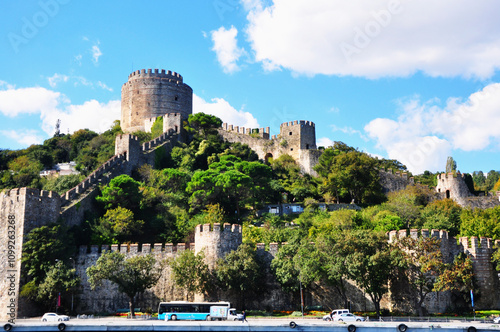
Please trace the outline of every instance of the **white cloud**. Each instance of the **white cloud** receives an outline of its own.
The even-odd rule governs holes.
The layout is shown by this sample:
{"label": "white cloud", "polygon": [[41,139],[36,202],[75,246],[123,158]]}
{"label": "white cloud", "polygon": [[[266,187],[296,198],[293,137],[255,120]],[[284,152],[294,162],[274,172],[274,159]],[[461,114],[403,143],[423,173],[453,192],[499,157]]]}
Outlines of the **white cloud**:
{"label": "white cloud", "polygon": [[316,144],[319,148],[321,146],[327,148],[325,147],[333,146],[334,142],[334,141],[329,138],[325,137],[322,137],[317,140]]}
{"label": "white cloud", "polygon": [[74,61],[80,66],[82,65],[82,56],[83,55],[79,54],[74,57]]}
{"label": "white cloud", "polygon": [[58,106],[63,96],[58,92],[56,92],[40,87],[22,88],[16,89],[11,87],[6,90],[0,90],[0,113],[4,114],[5,116],[14,117],[20,114],[30,114],[39,113],[43,111],[55,110]]}
{"label": "white cloud", "polygon": [[61,132],[65,132],[69,131],[71,133],[77,130],[86,128],[98,132],[103,132],[109,129],[115,120],[120,119],[121,113],[121,104],[120,100],[112,100],[106,103],[101,103],[95,100],[85,101],[82,105],[69,105],[62,109],[58,109],[48,112],[41,113],[42,123],[42,129],[49,135],[53,135],[54,125],[59,118],[61,121]]}
{"label": "white cloud", "polygon": [[69,80],[69,76],[61,74],[55,73],[52,77],[48,77],[47,79],[49,83],[49,85],[53,88],[55,88],[59,82],[66,82]]}
{"label": "white cloud", "polygon": [[0,130],[1,135],[5,136],[25,146],[29,146],[33,144],[38,144],[42,143],[44,138],[36,130],[26,129],[18,129],[14,130]]}
{"label": "white cloud", "polygon": [[369,1],[319,0],[313,1],[291,0],[243,0],[244,7],[247,11],[248,24],[246,32],[257,61],[267,70],[286,68],[296,73],[308,75],[324,74],[329,75],[349,75],[373,78],[388,76],[405,76],[421,71],[431,76],[455,76],[488,78],[500,67],[500,21],[496,17],[500,9],[500,1],[461,1],[459,6],[455,0],[434,1],[374,0]]}
{"label": "white cloud", "polygon": [[389,158],[398,160],[405,164],[415,174],[421,173],[425,170],[436,171],[443,171],[447,156],[452,155],[453,150],[474,151],[484,150],[489,148],[496,149],[500,148],[500,132],[497,127],[500,122],[500,83],[494,83],[471,95],[465,102],[452,98],[447,101],[444,107],[437,106],[435,99],[424,103],[415,98],[401,103],[402,113],[397,120],[382,118],[375,119],[365,126],[365,130],[371,138],[375,139],[378,147],[387,151]]}
{"label": "white cloud", "polygon": [[[113,121],[120,118],[121,111],[120,100],[113,100],[106,103],[100,103],[94,99],[86,102],[81,105],[72,105],[69,100],[61,93],[38,87],[33,88],[25,88],[0,90],[0,113],[10,117],[14,117],[23,114],[40,114],[41,124],[43,130],[49,136],[53,135],[54,126],[58,118],[61,120],[61,131],[65,132],[69,129],[70,134],[76,130],[86,128],[93,130],[97,132],[102,132],[110,128]],[[25,139],[29,141],[36,141],[37,136],[32,131]],[[14,133],[10,133],[8,137],[13,137]]]}
{"label": "white cloud", "polygon": [[236,28],[233,26],[228,30],[221,26],[218,30],[211,31],[212,40],[214,44],[212,50],[216,53],[218,62],[226,73],[232,73],[239,70],[237,63],[239,59],[245,52],[243,48],[238,48],[237,43],[236,37],[238,32]]}
{"label": "white cloud", "polygon": [[97,85],[100,87],[105,90],[107,90],[111,92],[113,91],[113,89],[109,87],[104,83],[100,81],[99,82],[98,80]]}
{"label": "white cloud", "polygon": [[98,62],[101,55],[102,57],[102,53],[98,45],[99,43],[97,44],[92,46],[92,55],[93,61],[96,65]]}
{"label": "white cloud", "polygon": [[221,98],[213,98],[210,103],[206,101],[197,95],[193,94],[193,113],[203,112],[204,113],[214,115],[218,117],[225,123],[248,128],[259,128],[258,122],[251,113],[241,110],[237,110],[232,106],[225,100]]}
{"label": "white cloud", "polygon": [[331,126],[333,132],[339,131],[345,134],[352,135],[357,135],[361,138],[365,140],[367,140],[366,136],[363,135],[360,131],[348,126],[340,127],[339,127],[335,125],[330,125],[330,128]]}

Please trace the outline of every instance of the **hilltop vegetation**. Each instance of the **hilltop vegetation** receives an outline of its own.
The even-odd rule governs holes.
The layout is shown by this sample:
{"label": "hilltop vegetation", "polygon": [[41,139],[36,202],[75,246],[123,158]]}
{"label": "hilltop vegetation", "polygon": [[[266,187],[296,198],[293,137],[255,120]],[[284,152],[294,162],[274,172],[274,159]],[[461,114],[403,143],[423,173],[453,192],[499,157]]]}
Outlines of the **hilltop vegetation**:
{"label": "hilltop vegetation", "polygon": [[[500,207],[472,211],[461,207],[451,200],[437,200],[429,186],[435,182],[435,174],[426,172],[418,178],[425,185],[411,186],[397,193],[383,194],[377,169],[384,168],[405,171],[406,167],[397,161],[376,159],[341,142],[325,150],[316,167],[317,177],[301,173],[298,164],[287,154],[263,164],[249,146],[221,141],[217,131],[221,120],[199,112],[190,116],[184,127],[190,138],[174,147],[170,155],[159,155],[154,168],[146,164],[129,175],[118,176],[101,188],[92,213],[87,213],[85,224],[69,229],[63,225],[49,225],[34,230],[28,235],[23,259],[30,282],[23,289],[23,295],[40,302],[53,298],[44,293],[51,282],[60,282],[69,291],[75,287],[71,278],[74,273],[68,260],[75,245],[87,244],[192,242],[193,229],[197,224],[229,222],[243,224],[243,241],[246,245],[230,265],[236,264],[239,256],[248,258],[248,252],[256,243],[287,242],[292,245],[280,250],[272,266],[277,279],[284,289],[295,293],[297,284],[289,284],[299,276],[305,287],[313,287],[315,282],[322,281],[335,287],[342,295],[345,278],[354,278],[367,292],[377,308],[381,297],[386,292],[386,284],[372,284],[377,280],[387,280],[388,275],[379,275],[372,266],[391,266],[391,273],[402,267],[411,267],[414,262],[401,260],[397,264],[387,246],[385,231],[409,228],[447,230],[451,236],[485,236],[500,240]],[[113,155],[115,136],[122,132],[117,121],[111,129],[100,135],[88,130],[80,130],[71,135],[57,135],[41,144],[17,151],[2,150],[0,154],[0,187],[5,188],[28,186],[63,193]],[[302,203],[306,210],[300,215],[279,216],[257,213],[265,204]],[[39,176],[40,170],[51,168],[54,164],[76,160],[81,176],[64,176],[46,179]],[[492,170],[484,182],[479,173],[472,175],[475,188],[485,190],[499,188],[498,182],[491,184],[499,174]],[[330,212],[319,209],[319,203],[349,203],[355,201],[362,210],[342,210]],[[214,280],[239,280],[224,262],[219,263],[225,270],[215,271]],[[153,133],[135,133],[144,141],[161,134],[161,122],[153,125]],[[418,300],[414,307],[420,308],[425,294],[415,294]],[[65,267],[55,266],[54,256],[66,262]],[[343,260],[331,260],[334,252],[344,256]],[[437,278],[426,286],[426,292],[431,291]],[[348,265],[345,257],[351,257],[356,264]],[[443,281],[437,287],[444,289],[449,286]],[[232,290],[243,286],[235,284],[228,285]],[[451,265],[439,271],[454,271]],[[357,280],[360,274],[368,277]],[[55,249],[47,252],[47,245]],[[363,257],[372,259],[369,264]]]}
{"label": "hilltop vegetation", "polygon": [[[281,224],[293,221],[297,224],[319,220],[313,227],[314,233],[330,222],[346,223],[346,227],[382,231],[404,228],[434,228],[448,230],[451,235],[500,237],[500,230],[494,227],[496,210],[475,211],[464,210],[452,201],[435,201],[431,191],[422,186],[408,187],[405,191],[386,196],[382,194],[377,168],[405,171],[407,167],[394,160],[376,159],[341,142],[337,142],[323,153],[316,168],[317,177],[301,173],[298,164],[287,154],[265,164],[259,161],[255,152],[244,144],[223,142],[217,134],[222,121],[215,116],[199,113],[191,115],[185,129],[189,137],[187,141],[173,148],[172,153],[157,159],[155,167],[143,166],[130,177],[125,175],[116,178],[101,190],[94,213],[89,215],[78,244],[130,242],[179,242],[188,240],[195,225],[202,223],[228,222],[248,225],[263,224],[270,230],[261,236],[249,227],[245,227],[245,239],[262,242],[285,240]],[[0,150],[0,189],[26,186],[64,193],[113,155],[115,136],[122,133],[117,120],[111,129],[99,135],[89,130],[82,129],[70,135],[58,134],[39,145],[33,145],[25,150]],[[278,203],[302,203],[308,209],[304,215],[283,217],[269,216],[257,217],[256,212],[265,205]],[[500,186],[499,173],[491,170],[486,178],[482,172],[474,172],[471,177],[473,188],[479,191],[497,190]],[[75,161],[81,174],[48,178],[39,176],[40,170],[53,168],[54,164]],[[352,201],[363,207],[363,211],[345,211],[330,213],[317,210],[317,203],[348,203]],[[161,134],[161,118],[153,124],[152,133],[135,133],[143,142]],[[436,175],[427,171],[415,180],[431,187],[435,182]],[[456,163],[451,159],[447,168],[456,168]]]}

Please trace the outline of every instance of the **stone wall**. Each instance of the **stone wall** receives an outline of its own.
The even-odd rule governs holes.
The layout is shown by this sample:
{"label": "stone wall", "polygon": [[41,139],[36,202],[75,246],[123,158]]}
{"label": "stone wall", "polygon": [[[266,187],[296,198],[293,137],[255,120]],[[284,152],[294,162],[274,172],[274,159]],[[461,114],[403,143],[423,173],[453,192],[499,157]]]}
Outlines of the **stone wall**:
{"label": "stone wall", "polygon": [[495,243],[489,238],[482,237],[479,239],[476,237],[467,238],[467,237],[460,238],[460,243],[465,253],[472,259],[475,276],[480,292],[480,293],[476,295],[475,304],[476,308],[500,308],[500,283],[498,273],[495,269],[491,261],[492,254],[496,249],[500,247],[500,240],[496,240]]}
{"label": "stone wall", "polygon": [[464,205],[465,198],[472,196],[464,180],[464,175],[459,172],[455,173],[446,173],[438,174],[437,179],[436,192],[441,194],[443,198],[449,198],[455,200],[459,205]]}
{"label": "stone wall", "polygon": [[[116,286],[108,282],[104,283],[101,287],[91,290],[86,273],[86,269],[95,264],[101,253],[108,250],[118,251],[129,257],[137,255],[144,255],[153,254],[158,263],[175,258],[180,253],[185,250],[194,250],[195,254],[204,251],[206,263],[213,269],[218,258],[222,258],[228,253],[237,249],[242,242],[241,226],[228,224],[221,225],[216,223],[212,228],[210,224],[198,225],[195,230],[195,243],[180,243],[176,245],[169,243],[164,245],[160,243],[152,244],[128,244],[105,246],[80,247],[76,260],[77,273],[81,280],[81,289],[78,296],[77,312],[85,313],[115,312],[119,309],[128,308],[128,298],[119,293]],[[187,293],[173,284],[171,274],[171,269],[167,266],[163,271],[162,276],[157,285],[138,297],[137,306],[143,308],[151,308],[156,309],[160,301],[187,300]]]}
{"label": "stone wall", "polygon": [[140,130],[144,131],[144,120],[158,117],[170,113],[180,113],[183,119],[187,119],[192,112],[192,89],[187,84],[183,83],[183,79],[181,75],[174,72],[162,70],[143,69],[135,71],[129,75],[128,81],[122,85],[121,119],[121,127],[125,132],[129,133]]}
{"label": "stone wall", "polygon": [[379,172],[380,180],[381,186],[382,184],[383,192],[386,194],[390,192],[394,192],[399,191],[405,189],[407,185],[414,184],[414,180],[413,177],[408,177],[408,173],[399,171],[393,172],[392,169],[386,170],[381,169]]}
{"label": "stone wall", "polygon": [[322,153],[322,150],[317,150],[315,135],[315,124],[309,121],[300,120],[283,123],[280,126],[280,134],[269,137],[269,127],[257,129],[246,128],[230,125],[224,123],[218,132],[225,141],[233,143],[237,142],[243,144],[247,144],[250,148],[256,152],[260,160],[266,161],[270,158],[276,159],[285,154],[291,155],[300,167],[302,171],[313,175],[317,175],[313,169]]}
{"label": "stone wall", "polygon": [[21,274],[22,267],[21,258],[25,236],[33,229],[57,221],[61,204],[60,197],[54,192],[40,191],[36,189],[20,188],[0,192],[0,309],[0,321],[6,321],[10,319],[14,319],[18,316],[27,316],[31,314],[31,306],[25,305],[24,299],[19,297],[19,292],[24,283]]}

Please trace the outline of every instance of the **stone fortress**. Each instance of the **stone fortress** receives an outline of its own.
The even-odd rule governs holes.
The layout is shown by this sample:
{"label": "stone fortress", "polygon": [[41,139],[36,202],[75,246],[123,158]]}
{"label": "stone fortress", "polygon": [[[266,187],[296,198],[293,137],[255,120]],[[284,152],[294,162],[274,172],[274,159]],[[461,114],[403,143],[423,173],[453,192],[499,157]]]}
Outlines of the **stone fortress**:
{"label": "stone fortress", "polygon": [[[105,184],[112,178],[121,174],[131,174],[132,170],[144,164],[154,165],[155,150],[164,148],[167,154],[177,142],[184,140],[182,129],[183,123],[192,112],[192,89],[184,83],[181,75],[170,71],[145,69],[131,73],[122,88],[122,108],[121,125],[126,134],[116,136],[115,155],[102,165],[79,184],[61,196],[54,193],[25,188],[19,188],[1,192],[0,199],[0,306],[0,320],[37,314],[19,293],[21,287],[26,281],[21,278],[21,255],[25,236],[34,228],[62,220],[67,225],[79,225],[84,219],[84,213],[91,209],[99,185]],[[152,253],[159,259],[171,258],[183,250],[205,251],[207,262],[211,265],[241,244],[241,227],[237,225],[216,225],[211,230],[210,225],[201,225],[196,228],[194,244],[128,244],[98,247],[82,247],[75,255],[77,273],[82,280],[82,288],[76,303],[76,313],[86,313],[112,311],[127,307],[127,300],[110,284],[95,291],[90,291],[86,278],[85,269],[95,263],[102,250],[118,250],[128,256]],[[222,137],[227,141],[247,144],[256,151],[260,159],[276,158],[284,154],[289,154],[297,161],[303,171],[311,173],[321,153],[316,146],[314,122],[302,121],[283,122],[280,127],[280,134],[270,137],[269,128],[245,128],[224,124],[219,130]],[[461,239],[459,244],[443,232],[431,231],[432,236],[440,236],[450,256],[462,251],[470,254],[474,261],[474,268],[480,282],[482,296],[477,302],[477,307],[499,307],[498,278],[489,260],[493,251],[491,239]],[[169,269],[165,269],[163,276],[156,287],[142,295],[137,301],[140,306],[155,309],[160,300],[182,300],[186,295],[172,285]],[[261,308],[288,309],[295,307],[288,294],[283,294],[270,275],[269,284],[270,294],[254,305]],[[381,172],[381,181],[386,191],[398,191],[414,181],[404,173],[395,173]],[[465,195],[461,189],[460,178],[440,175],[437,190],[447,197]],[[307,293],[306,303],[313,305],[318,304],[333,307],[343,306],[333,291],[325,288],[322,294]],[[139,130],[150,131],[153,123],[159,116],[163,117],[163,135],[141,145],[138,138],[129,133]],[[350,292],[354,310],[373,310],[372,306],[366,295],[353,285]],[[425,304],[430,312],[443,311],[450,302],[450,296],[439,296]],[[280,246],[274,242],[267,252],[262,244],[257,246],[258,252],[269,264]],[[393,302],[389,296],[383,303],[383,307],[391,308]],[[409,236],[415,236],[413,229]]]}

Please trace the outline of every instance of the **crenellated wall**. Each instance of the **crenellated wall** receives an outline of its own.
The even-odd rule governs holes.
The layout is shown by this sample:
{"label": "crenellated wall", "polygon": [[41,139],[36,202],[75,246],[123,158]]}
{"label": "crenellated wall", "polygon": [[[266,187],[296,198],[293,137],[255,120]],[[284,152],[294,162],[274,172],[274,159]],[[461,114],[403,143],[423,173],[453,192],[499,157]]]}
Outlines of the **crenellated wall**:
{"label": "crenellated wall", "polygon": [[464,180],[464,174],[458,173],[442,173],[437,175],[437,184],[435,190],[444,198],[449,198],[455,200],[459,205],[464,205],[465,198],[472,196]]}
{"label": "crenellated wall", "polygon": [[[114,312],[119,309],[128,308],[128,299],[117,291],[117,287],[109,283],[105,283],[102,287],[91,290],[86,273],[86,269],[94,264],[103,252],[111,250],[125,254],[126,258],[138,255],[144,255],[153,254],[158,264],[163,261],[172,259],[185,250],[194,250],[195,254],[204,251],[206,263],[213,268],[219,258],[223,258],[228,253],[237,249],[242,242],[241,225],[221,224],[216,223],[212,227],[210,224],[198,225],[195,230],[195,243],[180,243],[176,245],[170,243],[164,244],[158,243],[152,244],[130,244],[94,246],[81,246],[76,261],[76,269],[82,285],[78,303],[77,311],[81,313]],[[170,268],[167,266],[163,271],[162,276],[157,285],[140,296],[137,305],[143,308],[156,308],[160,301],[185,300],[187,295],[185,291],[175,286],[172,281]]]}
{"label": "crenellated wall", "polygon": [[[409,236],[414,238],[423,237],[435,237],[441,239],[441,251],[443,255],[443,259],[445,263],[452,263],[457,255],[461,253],[467,254],[472,259],[474,275],[480,290],[478,295],[475,299],[475,309],[495,308],[500,306],[500,302],[499,277],[491,261],[493,252],[500,246],[500,240],[495,241],[496,247],[495,247],[492,239],[472,237],[471,238],[463,237],[458,240],[453,237],[449,237],[448,231],[438,230],[434,229],[430,231],[426,229],[419,230],[415,229],[408,230],[404,229],[402,230],[389,232],[389,242],[394,242],[404,237]],[[450,292],[434,292],[429,294],[424,304],[425,308],[430,312],[446,312],[447,309],[452,308],[457,305]],[[391,290],[390,298],[387,303],[391,305],[391,309],[396,309],[404,311],[408,311],[412,309],[408,302],[407,286],[395,285]]]}
{"label": "crenellated wall", "polygon": [[280,124],[280,134],[271,136],[270,135],[269,127],[257,129],[248,128],[230,125],[225,122],[219,130],[219,133],[225,141],[232,142],[238,142],[242,144],[247,144],[250,148],[256,152],[260,159],[266,161],[270,158],[277,158],[285,154],[292,156],[300,167],[302,171],[313,175],[317,175],[313,169],[323,151],[317,150],[315,135],[315,125],[312,121],[297,120]]}
{"label": "crenellated wall", "polygon": [[460,237],[460,243],[464,252],[470,257],[471,257],[476,280],[481,293],[480,294],[476,301],[476,306],[481,308],[496,308],[500,307],[500,293],[499,288],[500,282],[498,274],[491,261],[492,256],[495,250],[500,247],[500,240],[493,241],[491,238],[482,237],[478,239],[477,237],[471,237],[470,239],[466,237]]}
{"label": "crenellated wall", "polygon": [[122,87],[121,118],[121,127],[125,132],[130,133],[140,130],[145,131],[145,120],[159,117],[169,113],[180,113],[183,119],[187,119],[192,112],[192,89],[187,84],[183,83],[183,79],[181,75],[177,73],[169,71],[154,69],[143,69],[135,71],[129,75],[128,80]]}
{"label": "crenellated wall", "polygon": [[61,202],[59,195],[54,192],[41,191],[36,189],[20,188],[0,192],[0,308],[0,321],[6,321],[21,316],[32,315],[31,306],[27,305],[25,299],[19,296],[19,292],[23,284],[21,277],[21,256],[26,235],[34,228],[43,226],[58,220]]}

